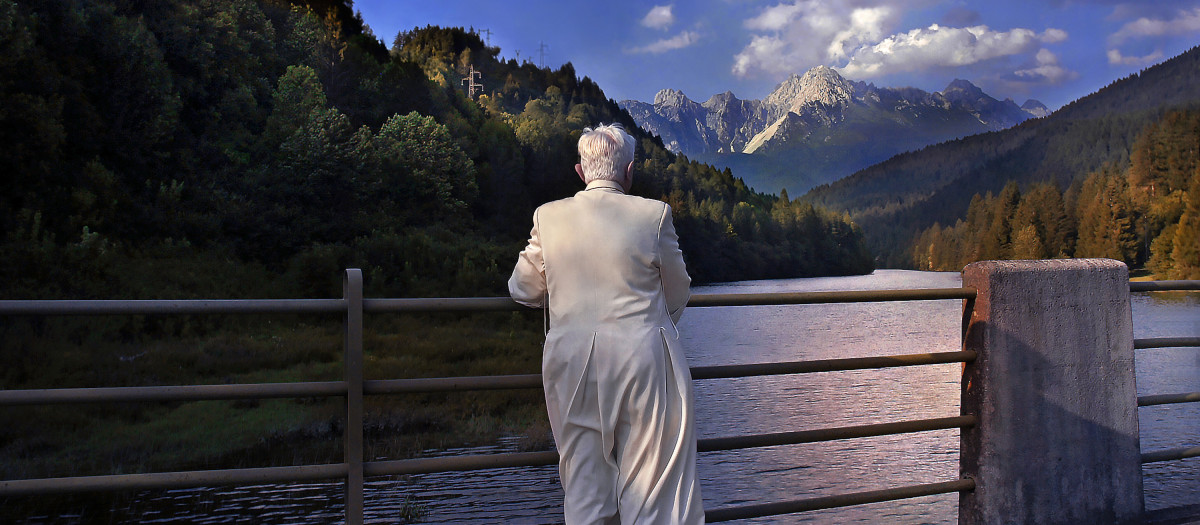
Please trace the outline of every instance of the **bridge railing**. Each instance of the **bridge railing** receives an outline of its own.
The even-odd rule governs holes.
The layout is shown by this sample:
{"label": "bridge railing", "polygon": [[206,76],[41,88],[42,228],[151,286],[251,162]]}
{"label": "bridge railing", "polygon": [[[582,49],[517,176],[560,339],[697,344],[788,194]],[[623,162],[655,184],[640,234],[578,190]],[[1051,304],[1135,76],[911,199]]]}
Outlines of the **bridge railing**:
{"label": "bridge railing", "polygon": [[[186,401],[294,397],[346,397],[345,451],[343,463],[314,465],[10,480],[0,481],[0,496],[14,496],[112,490],[135,490],[337,479],[346,479],[346,523],[355,524],[363,522],[363,477],[557,464],[558,455],[553,451],[379,461],[363,461],[363,396],[403,393],[542,388],[541,374],[494,376],[373,380],[363,379],[363,314],[391,313],[513,311],[524,308],[505,298],[363,299],[361,271],[346,270],[343,299],[250,300],[54,301],[0,301],[0,315],[60,316],[65,315],[268,314],[325,314],[345,317],[345,380],[323,382],[10,390],[0,391],[0,406],[143,401]],[[963,416],[791,432],[720,437],[698,441],[698,451],[708,452],[969,427],[975,423],[975,416]],[[970,362],[976,356],[972,350],[873,357],[698,367],[691,368],[695,380]],[[936,289],[717,295],[693,295],[689,307],[838,303],[874,301],[957,300],[973,298],[973,291],[965,288]],[[951,481],[800,500],[711,509],[706,514],[707,521],[721,521],[971,490],[974,485],[970,478]]]}
{"label": "bridge railing", "polygon": [[[343,299],[140,301],[0,301],[0,315],[247,314],[341,314],[345,323],[345,379],[325,382],[54,389],[0,391],[0,406],[133,401],[171,401],[295,397],[344,397],[347,403],[343,463],[276,467],[12,480],[0,480],[0,497],[109,490],[138,490],[337,479],[345,480],[346,524],[363,523],[363,477],[556,464],[558,454],[553,451],[363,462],[363,396],[402,393],[541,388],[541,374],[497,376],[374,380],[363,378],[363,314],[374,313],[509,311],[523,309],[507,298],[363,299],[361,271],[352,268],[345,273]],[[978,426],[978,415],[965,413],[961,416],[792,432],[721,437],[699,440],[698,449],[702,452],[805,443],[957,428],[965,430]],[[977,294],[972,287],[942,289],[703,295],[693,296],[688,305],[694,307],[932,300],[964,300],[964,331]],[[694,380],[974,362],[979,353],[969,349],[963,351],[840,359],[700,367],[691,368]],[[760,503],[707,510],[706,519],[711,522],[767,516],[955,492],[968,493],[976,488],[976,479],[966,476],[949,481],[790,501]],[[1200,289],[1200,281],[1130,284],[1135,291],[1154,289]],[[1196,401],[1194,393],[1139,398],[1138,404]],[[1143,462],[1195,456],[1195,448],[1171,450],[1169,456],[1143,455]],[[1138,340],[1137,345],[1200,345],[1200,337],[1181,340]]]}
{"label": "bridge railing", "polygon": [[[1130,282],[1130,292],[1200,291],[1200,281],[1175,280],[1177,281],[1168,281]],[[1200,347],[1200,335],[1191,337],[1167,337],[1134,339],[1134,350],[1143,350],[1186,347]],[[1181,460],[1200,456],[1200,445],[1186,445],[1180,447],[1146,452],[1142,451],[1141,460],[1143,464],[1156,462]],[[1200,402],[1200,392],[1154,394],[1137,397],[1137,407],[1142,407],[1171,404]]]}

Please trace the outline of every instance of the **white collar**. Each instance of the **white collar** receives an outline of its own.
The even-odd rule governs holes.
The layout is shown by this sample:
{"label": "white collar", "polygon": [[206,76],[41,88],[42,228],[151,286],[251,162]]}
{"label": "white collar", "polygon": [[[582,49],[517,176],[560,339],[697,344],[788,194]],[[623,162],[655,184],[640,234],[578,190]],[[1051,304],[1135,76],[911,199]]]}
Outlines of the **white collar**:
{"label": "white collar", "polygon": [[617,181],[598,179],[590,182],[583,191],[587,191],[596,189],[605,190],[613,190],[623,194],[626,193],[624,189]]}

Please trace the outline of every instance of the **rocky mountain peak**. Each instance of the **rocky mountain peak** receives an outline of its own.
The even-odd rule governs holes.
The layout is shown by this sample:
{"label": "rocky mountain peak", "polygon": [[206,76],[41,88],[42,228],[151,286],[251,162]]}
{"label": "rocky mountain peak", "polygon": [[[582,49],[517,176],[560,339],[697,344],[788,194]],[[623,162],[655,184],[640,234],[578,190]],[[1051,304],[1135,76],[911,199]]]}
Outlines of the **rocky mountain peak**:
{"label": "rocky mountain peak", "polygon": [[854,92],[854,85],[831,68],[822,65],[811,69],[801,76],[793,74],[783,82],[764,100],[764,104],[794,111],[812,102],[818,102],[831,106],[840,104],[851,100]]}
{"label": "rocky mountain peak", "polygon": [[1023,110],[1036,117],[1043,117],[1051,113],[1050,112],[1049,108],[1039,101],[1034,99],[1029,99],[1019,107]]}
{"label": "rocky mountain peak", "polygon": [[982,90],[967,80],[959,79],[955,79],[941,92],[943,96],[952,101],[972,100],[976,100],[987,96]]}
{"label": "rocky mountain peak", "polygon": [[740,100],[731,92],[727,90],[725,92],[714,95],[707,101],[702,104],[706,107],[710,107],[726,105],[731,102]]}
{"label": "rocky mountain peak", "polygon": [[682,91],[667,88],[669,89],[663,89],[656,93],[653,104],[656,106],[665,105],[681,106],[690,101]]}

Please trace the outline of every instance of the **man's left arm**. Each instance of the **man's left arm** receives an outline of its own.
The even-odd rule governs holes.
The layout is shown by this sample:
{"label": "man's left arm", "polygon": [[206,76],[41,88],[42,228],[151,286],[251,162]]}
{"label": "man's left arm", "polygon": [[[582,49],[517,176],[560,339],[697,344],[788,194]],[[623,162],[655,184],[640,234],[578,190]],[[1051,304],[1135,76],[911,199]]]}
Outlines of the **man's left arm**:
{"label": "man's left arm", "polygon": [[679,247],[678,236],[674,228],[670,206],[666,205],[660,222],[659,245],[660,273],[669,315],[673,321],[677,324],[690,297],[690,284],[691,280],[686,270],[682,252]]}

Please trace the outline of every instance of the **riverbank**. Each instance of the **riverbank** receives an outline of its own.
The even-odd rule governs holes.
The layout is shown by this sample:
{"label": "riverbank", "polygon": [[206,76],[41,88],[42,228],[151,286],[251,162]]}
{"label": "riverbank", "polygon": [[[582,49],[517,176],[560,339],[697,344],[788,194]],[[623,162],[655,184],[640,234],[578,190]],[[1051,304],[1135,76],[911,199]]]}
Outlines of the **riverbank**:
{"label": "riverbank", "polygon": [[[174,403],[129,403],[5,408],[0,435],[0,472],[8,479],[331,463],[342,462],[343,405],[339,397]],[[197,336],[168,337],[152,318],[134,320],[154,336],[120,336],[125,327],[104,319],[9,320],[0,329],[13,350],[5,355],[4,389],[319,381],[342,379],[342,327],[329,319],[293,318],[238,319],[232,328]],[[537,373],[540,369],[541,327],[538,316],[523,313],[368,318],[365,340],[365,372],[367,379]],[[398,459],[416,456],[421,450],[492,443],[501,435],[521,436],[521,447],[532,451],[550,448],[549,429],[540,390],[370,396],[365,409],[366,459]],[[85,513],[111,506],[123,495],[78,495],[67,499]],[[62,497],[5,502],[6,515],[20,507],[64,504]]]}

